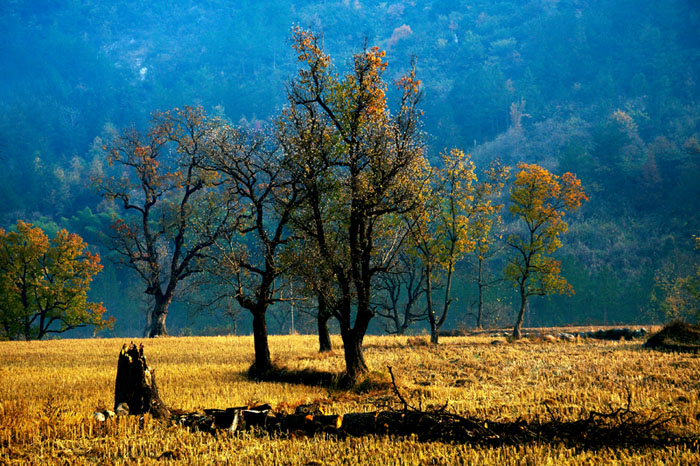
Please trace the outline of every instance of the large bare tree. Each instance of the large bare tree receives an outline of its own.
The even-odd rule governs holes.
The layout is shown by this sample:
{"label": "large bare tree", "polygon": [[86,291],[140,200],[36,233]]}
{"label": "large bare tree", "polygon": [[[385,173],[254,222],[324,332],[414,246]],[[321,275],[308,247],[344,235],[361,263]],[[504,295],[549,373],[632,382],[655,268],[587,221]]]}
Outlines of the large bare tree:
{"label": "large bare tree", "polygon": [[144,133],[133,129],[126,129],[115,135],[105,148],[114,174],[97,180],[98,189],[106,199],[114,201],[123,208],[123,215],[113,223],[113,248],[119,255],[121,263],[135,271],[146,286],[145,293],[153,297],[148,335],[152,337],[167,335],[166,317],[179,285],[183,280],[202,271],[200,260],[216,240],[234,229],[237,217],[236,198],[226,194],[216,173],[201,167],[212,145],[208,142],[219,123],[207,117],[202,109],[196,106],[153,114],[149,131]]}
{"label": "large bare tree", "polygon": [[268,339],[266,314],[270,305],[283,299],[280,292],[284,284],[282,276],[286,274],[285,262],[281,260],[291,233],[288,223],[300,199],[299,186],[293,182],[289,172],[282,163],[281,152],[277,149],[272,136],[262,131],[248,131],[244,129],[236,129],[224,124],[218,127],[210,142],[212,147],[202,166],[219,174],[228,194],[235,198],[240,210],[240,222],[236,230],[221,236],[216,243],[215,255],[211,256],[213,267],[210,271],[219,276],[224,275],[233,290],[232,295],[240,305],[252,313],[255,354],[255,360],[250,372],[255,376],[263,375],[272,368]]}

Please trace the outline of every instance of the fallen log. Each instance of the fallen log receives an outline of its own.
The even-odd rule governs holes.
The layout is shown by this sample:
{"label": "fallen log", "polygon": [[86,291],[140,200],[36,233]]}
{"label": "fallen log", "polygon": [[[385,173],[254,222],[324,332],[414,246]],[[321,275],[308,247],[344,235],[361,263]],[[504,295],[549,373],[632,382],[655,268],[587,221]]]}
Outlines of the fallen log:
{"label": "fallen log", "polygon": [[276,433],[294,432],[310,436],[323,432],[338,434],[343,422],[343,416],[296,412],[292,414],[280,413],[272,413],[269,405],[251,407],[236,407],[224,409],[205,409],[203,413],[178,413],[173,418],[174,422],[190,429],[212,433],[219,431],[235,432],[245,430],[255,430]]}
{"label": "fallen log", "polygon": [[596,331],[578,332],[576,335],[582,338],[589,338],[593,339],[617,341],[622,340],[629,340],[641,338],[647,335],[648,331],[644,328],[639,329],[625,328],[614,328],[612,329],[601,329]]}

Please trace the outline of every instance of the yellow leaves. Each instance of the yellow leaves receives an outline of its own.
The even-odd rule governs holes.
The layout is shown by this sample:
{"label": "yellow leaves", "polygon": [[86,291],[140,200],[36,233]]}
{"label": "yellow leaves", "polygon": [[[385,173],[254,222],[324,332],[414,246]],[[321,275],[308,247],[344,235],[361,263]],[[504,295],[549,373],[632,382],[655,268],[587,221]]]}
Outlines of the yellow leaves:
{"label": "yellow leaves", "polygon": [[298,26],[292,27],[292,46],[297,53],[297,60],[308,65],[317,70],[324,70],[330,65],[330,57],[324,53],[318,43],[319,36],[310,31],[302,29]]}
{"label": "yellow leaves", "polygon": [[561,235],[567,231],[568,225],[563,219],[565,212],[577,210],[588,197],[582,189],[580,181],[571,173],[566,173],[560,177],[537,165],[520,163],[510,194],[510,211],[524,224],[524,233],[510,235],[508,242],[516,251],[506,271],[507,277],[526,286],[528,295],[544,295],[552,293],[573,294],[573,289],[561,275],[560,262],[548,256],[561,247]]}
{"label": "yellow leaves", "polygon": [[551,224],[555,225],[564,223],[560,221],[566,210],[576,211],[588,198],[581,186],[580,180],[573,174],[568,172],[560,177],[535,164],[519,163],[515,180],[511,189],[511,203],[510,210],[513,214],[521,216],[537,225]]}
{"label": "yellow leaves", "polygon": [[469,155],[458,149],[453,149],[442,155],[443,167],[431,177],[433,184],[430,190],[422,193],[421,207],[412,215],[413,228],[413,241],[421,252],[424,260],[438,264],[447,270],[453,267],[463,256],[476,248],[480,238],[488,229],[484,227],[483,212],[493,212],[490,200],[478,195],[475,166]]}

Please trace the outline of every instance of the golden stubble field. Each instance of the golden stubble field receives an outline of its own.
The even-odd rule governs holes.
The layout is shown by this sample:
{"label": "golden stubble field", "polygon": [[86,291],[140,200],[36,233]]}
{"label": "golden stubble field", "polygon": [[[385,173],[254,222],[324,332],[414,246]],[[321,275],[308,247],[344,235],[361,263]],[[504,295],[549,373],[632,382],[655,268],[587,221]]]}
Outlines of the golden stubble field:
{"label": "golden stubble field", "polygon": [[[141,426],[136,416],[100,423],[91,419],[94,411],[112,407],[116,364],[120,347],[131,340],[98,339],[27,342],[0,342],[0,464],[290,464],[297,465],[352,464],[530,464],[534,465],[625,464],[700,464],[697,447],[583,450],[541,443],[493,448],[461,444],[421,443],[411,438],[379,437],[352,438],[255,436],[249,433],[210,435],[163,424],[147,417]],[[563,419],[576,419],[590,410],[603,411],[625,405],[627,388],[632,394],[632,409],[644,413],[664,411],[678,415],[672,427],[681,433],[700,437],[700,355],[663,353],[641,349],[641,342],[607,342],[588,340],[569,342],[530,341],[492,345],[493,336],[446,337],[438,347],[427,346],[422,339],[399,337],[367,337],[366,360],[373,370],[372,379],[390,380],[386,368],[392,365],[402,392],[414,403],[427,407],[449,402],[448,410],[467,416],[493,420],[544,419],[553,414]],[[354,411],[372,411],[395,400],[389,388],[358,392],[286,384],[249,381],[244,374],[252,359],[252,337],[193,337],[142,340],[149,365],[155,369],[162,399],[170,406],[192,411],[267,402],[278,410],[292,410],[296,405],[318,401],[326,412],[341,414]],[[290,368],[339,371],[344,367],[341,349],[320,357],[315,336],[273,336],[270,340],[274,360]]]}

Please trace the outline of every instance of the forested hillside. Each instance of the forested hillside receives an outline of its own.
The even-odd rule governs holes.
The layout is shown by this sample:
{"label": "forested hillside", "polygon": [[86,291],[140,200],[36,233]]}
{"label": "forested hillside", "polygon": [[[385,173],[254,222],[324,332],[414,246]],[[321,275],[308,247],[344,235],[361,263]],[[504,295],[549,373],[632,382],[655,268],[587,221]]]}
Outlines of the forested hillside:
{"label": "forested hillside", "polygon": [[[115,266],[109,247],[110,225],[117,213],[98,194],[91,181],[109,171],[104,146],[120,127],[145,128],[153,111],[200,104],[208,114],[257,129],[276,120],[287,103],[286,92],[297,68],[297,56],[289,43],[294,24],[323,34],[324,47],[342,69],[355,51],[375,46],[386,51],[387,79],[397,79],[409,70],[414,59],[422,93],[423,130],[430,159],[437,161],[445,149],[458,148],[469,154],[482,173],[495,158],[512,167],[519,162],[536,163],[555,173],[574,172],[591,200],[568,218],[570,228],[557,255],[575,295],[532,299],[525,325],[629,323],[658,322],[680,311],[674,296],[680,293],[677,280],[695,273],[698,259],[693,236],[700,233],[700,3],[688,0],[645,2],[630,0],[432,1],[369,2],[360,0],[287,2],[261,1],[66,1],[62,2],[13,0],[0,3],[0,161],[0,227],[8,229],[20,218],[53,233],[61,228],[80,234],[102,258],[104,269],[91,286],[91,301],[104,302],[108,315],[116,316],[115,335],[141,335],[145,325],[143,286],[129,270]],[[249,317],[230,308],[231,303],[200,311],[189,296],[180,296],[171,319],[171,330],[201,332],[232,331],[234,323],[226,314],[238,316],[237,331],[249,331]],[[456,269],[454,310],[443,328],[474,326],[476,303],[475,268],[466,260]],[[484,325],[512,323],[519,298],[510,283],[500,281],[487,290]],[[272,331],[290,331],[290,301],[277,305],[269,324]],[[505,260],[496,254],[488,269],[495,280],[502,276]],[[310,317],[297,315],[296,328],[305,330]],[[382,320],[374,319],[374,332],[384,331]],[[416,323],[411,329],[419,332],[426,324]],[[389,101],[400,96],[390,88]]]}

